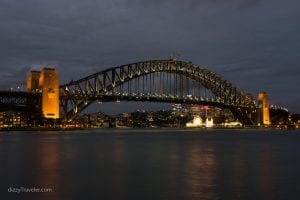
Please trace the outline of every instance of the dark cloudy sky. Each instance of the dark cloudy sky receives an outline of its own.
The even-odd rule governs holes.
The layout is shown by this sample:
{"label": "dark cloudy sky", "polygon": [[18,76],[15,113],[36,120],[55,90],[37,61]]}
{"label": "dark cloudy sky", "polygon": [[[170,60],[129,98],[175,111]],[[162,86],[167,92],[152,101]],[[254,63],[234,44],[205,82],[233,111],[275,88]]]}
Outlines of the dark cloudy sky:
{"label": "dark cloudy sky", "polygon": [[0,89],[7,89],[25,83],[27,74],[30,69],[38,69],[44,66],[56,66],[60,74],[61,83],[97,72],[105,68],[148,59],[167,59],[173,53],[180,54],[179,59],[190,61],[196,64],[201,64],[223,76],[245,91],[255,95],[262,90],[266,91],[269,95],[272,103],[288,107],[291,112],[300,112],[300,90],[298,86],[300,75],[300,62],[299,58],[300,50],[300,0],[25,0],[0,0]]}

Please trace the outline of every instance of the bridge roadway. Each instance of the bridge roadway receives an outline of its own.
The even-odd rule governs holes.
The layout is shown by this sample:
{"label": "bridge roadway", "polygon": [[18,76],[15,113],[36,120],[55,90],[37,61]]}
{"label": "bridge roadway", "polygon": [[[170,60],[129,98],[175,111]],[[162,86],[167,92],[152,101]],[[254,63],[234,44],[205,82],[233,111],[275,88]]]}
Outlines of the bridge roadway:
{"label": "bridge roadway", "polygon": [[[141,102],[147,101],[151,102],[172,103],[190,104],[201,105],[206,105],[227,108],[233,108],[240,107],[233,103],[229,104],[227,104],[219,98],[207,98],[197,97],[189,95],[185,96],[162,95],[156,94],[149,94],[135,93],[131,94],[125,93],[124,94],[118,93],[114,94],[112,93],[103,95],[103,94],[94,95],[88,94],[72,94],[68,93],[70,94],[61,94],[60,97],[61,100],[83,100],[87,105],[87,102],[91,101],[106,102],[111,102],[116,101],[114,102],[125,101],[143,101]],[[241,108],[249,108],[245,106]]]}
{"label": "bridge roadway", "polygon": [[[226,104],[220,99],[195,97],[191,96],[181,96],[146,94],[136,93],[138,94],[126,94],[128,93],[120,94],[121,93],[102,95],[92,95],[88,94],[84,95],[80,94],[70,94],[61,93],[60,96],[60,100],[71,100],[69,99],[76,100],[95,101],[97,100],[102,102],[123,101],[147,101],[154,102],[177,103],[195,104],[202,105],[221,106],[230,108],[231,107],[236,107],[235,104]],[[29,106],[37,106],[41,100],[40,101],[41,95],[40,93],[30,93],[22,91],[0,91],[0,110],[7,110],[15,108],[18,109],[25,109]]]}
{"label": "bridge roadway", "polygon": [[11,110],[16,111],[35,111],[39,108],[41,98],[41,94],[35,93],[30,93],[22,91],[0,91],[0,111],[7,111]]}

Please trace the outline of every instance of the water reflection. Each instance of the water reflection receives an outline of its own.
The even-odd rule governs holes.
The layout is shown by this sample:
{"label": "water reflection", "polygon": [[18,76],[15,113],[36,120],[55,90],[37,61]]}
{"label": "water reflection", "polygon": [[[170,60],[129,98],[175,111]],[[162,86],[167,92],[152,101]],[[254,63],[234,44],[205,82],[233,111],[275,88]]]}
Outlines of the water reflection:
{"label": "water reflection", "polygon": [[261,134],[245,136],[241,134],[229,134],[219,133],[214,135],[210,133],[205,134],[177,133],[164,133],[156,134],[140,132],[134,134],[129,131],[120,133],[113,133],[51,134],[45,133],[4,136],[0,146],[0,190],[0,197],[4,199],[13,199],[18,196],[6,192],[8,186],[51,187],[54,193],[21,194],[20,198],[37,199],[150,199],[170,199],[174,200],[205,199],[296,199],[300,177],[299,169],[300,165],[300,139],[294,136],[286,141],[279,139],[275,136],[265,136]]}
{"label": "water reflection", "polygon": [[216,167],[217,163],[216,161],[214,149],[210,145],[206,144],[196,143],[191,143],[187,151],[186,166],[185,171],[186,169],[186,175],[185,179],[186,183],[186,190],[189,196],[193,199],[199,199],[203,198],[210,199],[216,199],[215,187],[216,173]]}
{"label": "water reflection", "polygon": [[258,184],[260,188],[259,192],[260,190],[259,196],[261,196],[261,199],[275,199],[274,193],[273,190],[274,185],[272,171],[272,153],[271,148],[269,144],[265,144],[262,149],[260,156],[258,160],[258,169],[259,171],[257,175]]}
{"label": "water reflection", "polygon": [[111,151],[112,160],[111,167],[112,171],[111,176],[111,184],[109,188],[110,188],[111,192],[111,199],[123,199],[121,198],[125,196],[126,191],[123,189],[125,189],[124,184],[126,184],[126,180],[124,180],[124,175],[125,177],[127,176],[123,173],[126,173],[126,166],[125,161],[126,163],[125,156],[125,146],[124,141],[122,138],[118,138],[118,139],[114,141]]}
{"label": "water reflection", "polygon": [[35,170],[36,171],[34,183],[35,183],[34,187],[49,188],[53,191],[44,193],[38,193],[35,195],[36,199],[58,199],[59,194],[57,189],[60,188],[59,180],[60,176],[59,171],[59,148],[58,136],[54,134],[47,134],[43,135],[40,135],[36,148]]}

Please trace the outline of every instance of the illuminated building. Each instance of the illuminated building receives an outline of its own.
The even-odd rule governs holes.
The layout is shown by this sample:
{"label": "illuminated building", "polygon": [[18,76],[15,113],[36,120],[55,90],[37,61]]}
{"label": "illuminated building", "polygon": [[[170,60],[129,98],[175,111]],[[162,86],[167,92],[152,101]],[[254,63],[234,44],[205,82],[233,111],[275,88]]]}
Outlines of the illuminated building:
{"label": "illuminated building", "polygon": [[209,117],[206,118],[205,127],[210,128],[214,126],[213,119],[214,118],[207,118]]}
{"label": "illuminated building", "polygon": [[194,117],[192,122],[186,123],[186,127],[190,128],[199,127],[203,126],[202,120],[200,116],[196,116]]}
{"label": "illuminated building", "polygon": [[0,112],[0,129],[2,128],[19,127],[26,127],[27,125],[27,123],[26,116],[20,112],[6,111],[4,112]]}
{"label": "illuminated building", "polygon": [[55,119],[59,118],[59,82],[58,75],[57,71],[53,68],[43,68],[40,75],[39,82],[39,86],[42,92],[42,105],[41,105],[43,116],[46,118],[51,118]]}
{"label": "illuminated building", "polygon": [[223,126],[228,127],[242,127],[242,123],[241,123],[237,121],[233,121],[231,122],[225,122],[223,125]]}
{"label": "illuminated building", "polygon": [[29,76],[28,74],[27,85],[27,92],[38,92],[40,88],[39,87],[39,80],[41,72],[39,71],[30,71]]}
{"label": "illuminated building", "polygon": [[270,122],[269,105],[269,101],[266,93],[264,92],[260,92],[258,96],[258,123],[260,123],[262,125],[268,125],[272,124]]}
{"label": "illuminated building", "polygon": [[203,122],[201,117],[199,116],[194,116],[193,121],[188,123],[186,123],[186,127],[189,128],[202,127],[206,126],[204,127],[210,128],[214,126],[213,119],[214,118],[207,117],[205,121],[206,122]]}

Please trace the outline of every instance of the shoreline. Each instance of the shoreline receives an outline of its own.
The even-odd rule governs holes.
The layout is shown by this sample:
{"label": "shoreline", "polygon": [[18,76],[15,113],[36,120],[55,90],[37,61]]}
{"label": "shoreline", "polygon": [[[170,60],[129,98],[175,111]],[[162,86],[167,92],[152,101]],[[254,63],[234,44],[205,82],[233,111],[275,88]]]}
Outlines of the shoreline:
{"label": "shoreline", "polygon": [[283,127],[273,126],[265,127],[253,126],[233,127],[221,127],[215,126],[217,127],[208,127],[210,128],[204,127],[195,127],[191,128],[183,127],[175,127],[177,128],[171,127],[129,127],[123,128],[125,127],[119,128],[111,127],[83,128],[79,128],[69,127],[65,128],[61,127],[35,127],[37,128],[29,127],[18,127],[0,128],[1,133],[2,132],[19,131],[67,131],[86,130],[114,130],[135,129],[154,129],[152,130],[159,129],[171,129],[169,130],[175,129],[173,130],[179,129],[194,130],[192,129],[205,130],[211,130],[215,129],[222,130],[269,130],[296,130],[294,131],[300,130],[299,128],[291,127]]}

